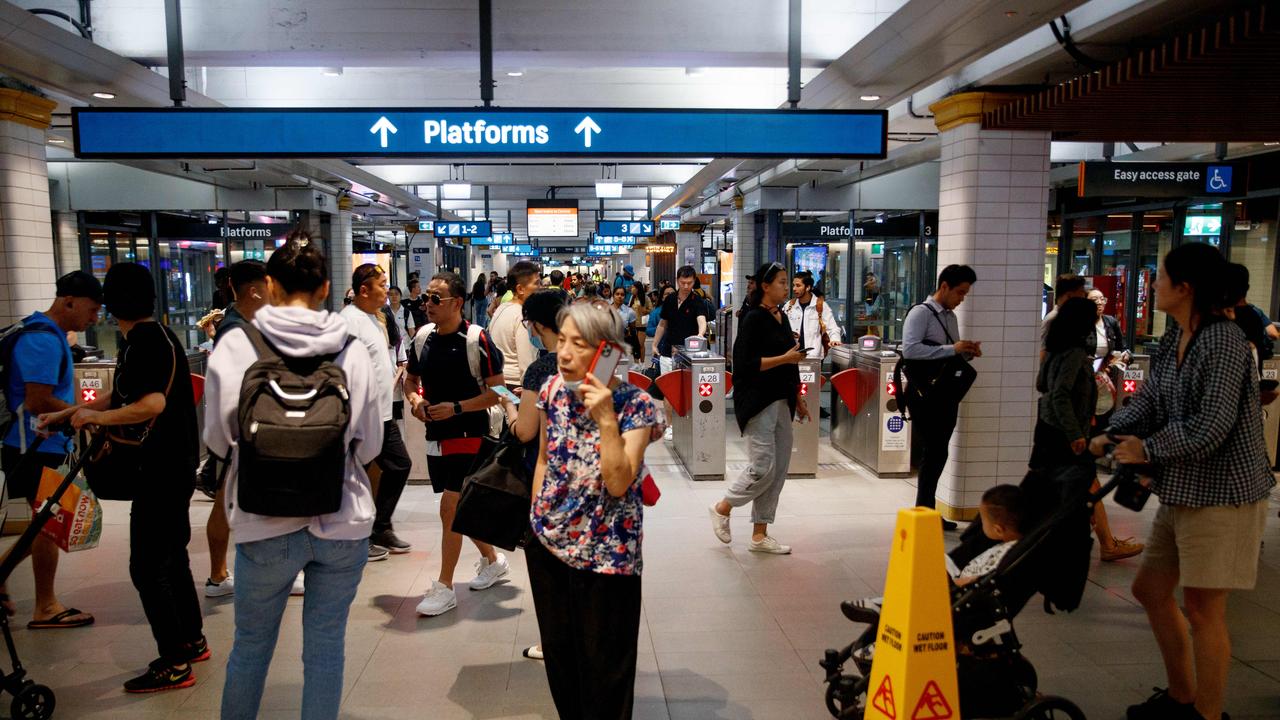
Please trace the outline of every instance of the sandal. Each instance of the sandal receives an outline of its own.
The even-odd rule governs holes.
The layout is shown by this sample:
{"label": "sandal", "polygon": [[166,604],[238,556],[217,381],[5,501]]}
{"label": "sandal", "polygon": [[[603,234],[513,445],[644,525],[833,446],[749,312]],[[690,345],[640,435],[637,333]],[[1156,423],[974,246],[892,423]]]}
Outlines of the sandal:
{"label": "sandal", "polygon": [[[93,616],[74,608],[69,608],[45,620],[33,620],[28,623],[27,627],[34,630],[45,629],[57,629],[82,627],[93,624],[94,620]],[[69,619],[78,615],[85,615],[83,618],[74,620]]]}
{"label": "sandal", "polygon": [[540,644],[525,648],[522,652],[522,655],[526,658],[536,660],[540,660],[544,659],[542,648]]}

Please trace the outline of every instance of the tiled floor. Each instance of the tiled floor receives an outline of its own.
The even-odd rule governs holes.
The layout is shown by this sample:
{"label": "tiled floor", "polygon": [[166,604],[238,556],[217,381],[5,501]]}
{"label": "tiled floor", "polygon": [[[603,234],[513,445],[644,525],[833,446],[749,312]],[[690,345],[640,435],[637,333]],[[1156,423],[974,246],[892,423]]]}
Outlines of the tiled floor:
{"label": "tiled floor", "polygon": [[[739,539],[728,548],[713,539],[704,510],[724,489],[724,484],[686,481],[665,446],[652,448],[648,458],[664,493],[660,505],[646,512],[644,598],[636,713],[638,718],[823,718],[821,650],[850,641],[854,627],[839,615],[838,600],[876,592],[883,582],[895,510],[915,497],[909,481],[877,479],[851,465],[823,442],[819,477],[788,481],[774,533],[796,549],[790,558],[748,554],[741,540],[750,530],[744,513],[732,522]],[[412,554],[369,565],[350,618],[342,713],[346,718],[555,718],[541,665],[519,654],[538,637],[522,556],[513,553],[511,581],[478,594],[460,590],[458,610],[436,619],[418,619],[413,607],[438,570],[439,527],[435,498],[425,486],[410,487],[397,515],[398,530],[416,546]],[[101,548],[64,558],[58,584],[65,602],[95,613],[99,622],[89,629],[14,633],[32,678],[56,688],[59,718],[216,718],[232,631],[232,601],[205,601],[206,629],[215,659],[197,666],[198,684],[193,689],[140,697],[123,695],[119,685],[154,657],[154,647],[127,573],[127,506],[111,502]],[[1163,679],[1157,652],[1142,614],[1127,590],[1136,564],[1095,565],[1083,607],[1074,614],[1047,616],[1032,602],[1016,622],[1044,689],[1078,701],[1090,718],[1122,718],[1124,705],[1143,699]],[[1280,542],[1274,518],[1267,533],[1259,589],[1234,596],[1230,608],[1235,654],[1228,707],[1234,718],[1280,718]],[[262,718],[297,718],[301,691],[300,599],[291,599],[269,681]],[[202,582],[209,566],[203,533],[209,502],[193,500],[193,570]],[[1111,507],[1116,534],[1144,537],[1152,509],[1140,516]],[[31,574],[24,564],[10,582],[24,626],[31,612]],[[729,469],[741,469],[744,459],[741,440],[729,440]],[[463,553],[464,570],[477,558],[471,548]]]}

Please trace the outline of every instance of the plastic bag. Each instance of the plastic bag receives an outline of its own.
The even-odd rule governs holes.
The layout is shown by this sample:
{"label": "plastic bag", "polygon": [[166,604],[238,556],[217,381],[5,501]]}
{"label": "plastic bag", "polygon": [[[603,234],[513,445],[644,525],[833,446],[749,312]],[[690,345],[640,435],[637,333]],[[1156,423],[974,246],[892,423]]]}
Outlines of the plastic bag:
{"label": "plastic bag", "polygon": [[[41,533],[52,540],[65,552],[76,552],[93,548],[98,545],[102,531],[102,508],[97,498],[90,489],[83,475],[79,474],[59,500],[54,514],[41,529]],[[51,468],[43,468],[35,505],[38,509],[56,490],[65,478],[63,474]]]}

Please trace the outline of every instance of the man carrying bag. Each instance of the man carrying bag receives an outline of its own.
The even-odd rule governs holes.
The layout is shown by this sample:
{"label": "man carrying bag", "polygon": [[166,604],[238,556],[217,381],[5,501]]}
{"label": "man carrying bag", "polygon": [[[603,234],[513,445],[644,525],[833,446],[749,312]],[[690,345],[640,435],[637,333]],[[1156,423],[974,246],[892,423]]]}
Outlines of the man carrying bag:
{"label": "man carrying bag", "polygon": [[[935,293],[909,311],[904,321],[902,373],[906,380],[903,397],[914,425],[912,433],[920,452],[916,505],[934,509],[937,485],[949,455],[949,442],[957,421],[959,404],[977,375],[967,361],[982,354],[980,342],[956,339],[960,333],[954,309],[961,304],[978,278],[969,266],[949,265],[941,271]],[[954,522],[943,520],[944,530],[956,529]]]}

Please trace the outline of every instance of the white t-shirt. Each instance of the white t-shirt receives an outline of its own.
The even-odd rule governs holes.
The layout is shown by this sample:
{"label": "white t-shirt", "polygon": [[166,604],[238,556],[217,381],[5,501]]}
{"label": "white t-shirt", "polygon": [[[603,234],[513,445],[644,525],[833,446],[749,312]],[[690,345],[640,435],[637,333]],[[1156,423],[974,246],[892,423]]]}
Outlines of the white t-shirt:
{"label": "white t-shirt", "polygon": [[375,315],[364,312],[354,304],[347,305],[339,314],[346,322],[352,334],[364,345],[374,366],[374,374],[377,379],[376,391],[382,422],[392,420],[393,385],[395,378],[395,362],[390,348],[386,329]]}
{"label": "white t-shirt", "polygon": [[523,381],[524,372],[538,357],[537,349],[532,345],[528,331],[523,325],[522,305],[512,302],[503,302],[497,309],[491,319],[487,331],[494,344],[503,354],[503,370],[504,382],[509,385],[520,385]]}

